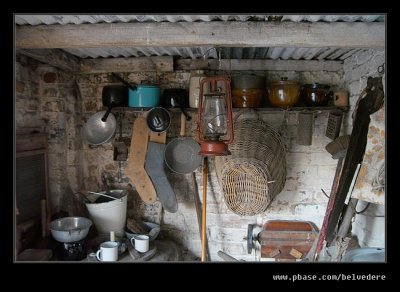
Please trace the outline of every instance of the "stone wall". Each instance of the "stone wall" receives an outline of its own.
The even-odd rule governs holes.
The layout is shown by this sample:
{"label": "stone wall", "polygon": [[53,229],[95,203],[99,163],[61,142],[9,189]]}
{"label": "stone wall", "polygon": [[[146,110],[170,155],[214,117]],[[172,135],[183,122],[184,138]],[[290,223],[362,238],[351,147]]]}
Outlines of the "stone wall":
{"label": "stone wall", "polygon": [[15,72],[15,128],[17,134],[27,134],[35,132],[44,132],[45,122],[40,118],[40,95],[39,91],[40,87],[40,77],[38,70],[39,63],[31,59],[24,56],[16,55]]}
{"label": "stone wall", "polygon": [[75,77],[48,65],[42,64],[24,56],[16,55],[16,86],[15,115],[16,133],[26,134],[38,132],[47,134],[48,150],[48,172],[49,194],[52,216],[62,210],[72,215],[80,213],[79,206],[72,194],[71,188],[76,190],[81,184],[81,158],[80,151],[82,142],[78,135],[81,122],[79,97],[74,87]]}

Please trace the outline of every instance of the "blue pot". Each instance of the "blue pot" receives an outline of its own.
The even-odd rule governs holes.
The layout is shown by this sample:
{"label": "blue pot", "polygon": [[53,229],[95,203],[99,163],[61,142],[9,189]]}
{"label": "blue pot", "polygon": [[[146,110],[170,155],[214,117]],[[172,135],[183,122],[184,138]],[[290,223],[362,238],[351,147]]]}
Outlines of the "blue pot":
{"label": "blue pot", "polygon": [[129,89],[129,107],[145,107],[150,108],[158,106],[160,102],[160,88],[156,86],[150,85],[137,85],[135,90],[131,89]]}

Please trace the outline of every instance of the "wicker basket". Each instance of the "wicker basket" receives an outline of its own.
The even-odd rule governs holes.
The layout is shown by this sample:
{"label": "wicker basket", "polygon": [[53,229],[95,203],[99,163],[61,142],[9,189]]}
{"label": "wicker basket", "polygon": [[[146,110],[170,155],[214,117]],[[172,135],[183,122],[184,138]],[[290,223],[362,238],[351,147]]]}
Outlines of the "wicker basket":
{"label": "wicker basket", "polygon": [[228,161],[222,168],[221,177],[221,183],[223,188],[225,200],[230,210],[237,214],[249,216],[264,212],[270,203],[271,199],[269,195],[268,178],[270,175],[266,172],[267,168],[265,164],[255,159],[241,158],[237,158]]}
{"label": "wicker basket", "polygon": [[231,210],[237,214],[246,216],[259,214],[265,211],[275,196],[283,189],[286,179],[286,151],[280,136],[277,132],[261,120],[243,120],[235,122],[234,142],[228,147],[233,154],[229,156],[217,156],[215,160],[216,171],[218,176],[219,181],[223,190],[226,204]]}

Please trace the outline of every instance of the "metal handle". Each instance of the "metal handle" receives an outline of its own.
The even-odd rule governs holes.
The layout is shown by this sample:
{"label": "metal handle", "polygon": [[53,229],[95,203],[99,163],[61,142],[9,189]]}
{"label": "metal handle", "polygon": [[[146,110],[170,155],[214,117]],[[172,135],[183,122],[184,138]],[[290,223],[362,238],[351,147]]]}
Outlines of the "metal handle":
{"label": "metal handle", "polygon": [[192,118],[186,111],[183,107],[184,106],[180,106],[180,109],[185,116],[187,121],[191,121]]}
{"label": "metal handle", "polygon": [[114,104],[112,102],[109,107],[108,108],[108,109],[102,118],[101,117],[102,122],[106,122],[107,119],[111,111]]}
{"label": "metal handle", "polygon": [[116,78],[130,89],[135,91],[138,88],[135,86],[133,86],[117,74],[113,72],[111,74]]}
{"label": "metal handle", "polygon": [[186,121],[184,113],[182,113],[181,116],[181,123],[180,136],[183,137],[185,136],[186,126]]}
{"label": "metal handle", "polygon": [[88,193],[93,194],[95,194],[101,196],[107,197],[115,200],[119,199],[108,195],[103,194],[90,191],[88,191]]}

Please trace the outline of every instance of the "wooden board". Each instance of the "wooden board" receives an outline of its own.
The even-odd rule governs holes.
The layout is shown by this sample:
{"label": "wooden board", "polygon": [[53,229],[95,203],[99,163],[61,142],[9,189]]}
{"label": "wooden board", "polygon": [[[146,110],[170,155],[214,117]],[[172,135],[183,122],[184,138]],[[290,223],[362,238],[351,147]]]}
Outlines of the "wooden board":
{"label": "wooden board", "polygon": [[45,149],[47,146],[47,135],[42,133],[37,133],[39,134],[24,134],[16,135],[16,151],[18,152],[25,151],[29,151],[41,149]]}
{"label": "wooden board", "polygon": [[173,56],[157,56],[155,57],[146,57],[124,58],[109,58],[87,59],[83,59],[80,63],[81,73],[91,73],[89,74],[97,73],[120,72],[149,72],[154,71],[165,72],[169,72],[173,71]]}
{"label": "wooden board", "polygon": [[150,134],[150,142],[153,142],[162,144],[166,144],[166,140],[167,136],[166,131],[161,133],[159,133],[151,131]]}
{"label": "wooden board", "polygon": [[152,182],[146,171],[144,167],[147,149],[148,141],[148,129],[145,117],[139,117],[135,120],[132,131],[132,135],[129,158],[125,170],[125,175],[131,179],[139,195],[144,202],[148,204],[154,203],[156,200],[156,192]]}
{"label": "wooden board", "polygon": [[236,21],[211,21],[209,22],[144,22],[81,24],[51,25],[23,25],[15,27],[15,48],[35,49],[54,48],[101,48],[124,47],[145,47],[149,46],[158,47],[205,47],[209,46],[218,47],[293,47],[302,48],[306,47],[319,48],[385,48],[385,22],[379,22],[292,22],[278,22],[250,21],[246,22]]}
{"label": "wooden board", "polygon": [[17,261],[47,261],[51,259],[53,254],[51,249],[27,249],[20,253],[17,257]]}
{"label": "wooden board", "polygon": [[220,70],[224,71],[239,70],[266,71],[264,70],[275,71],[326,71],[337,72],[343,68],[343,61],[327,61],[305,60],[278,60],[256,59],[224,59],[220,60],[209,59],[205,61],[201,59],[180,59],[176,61],[176,70]]}

